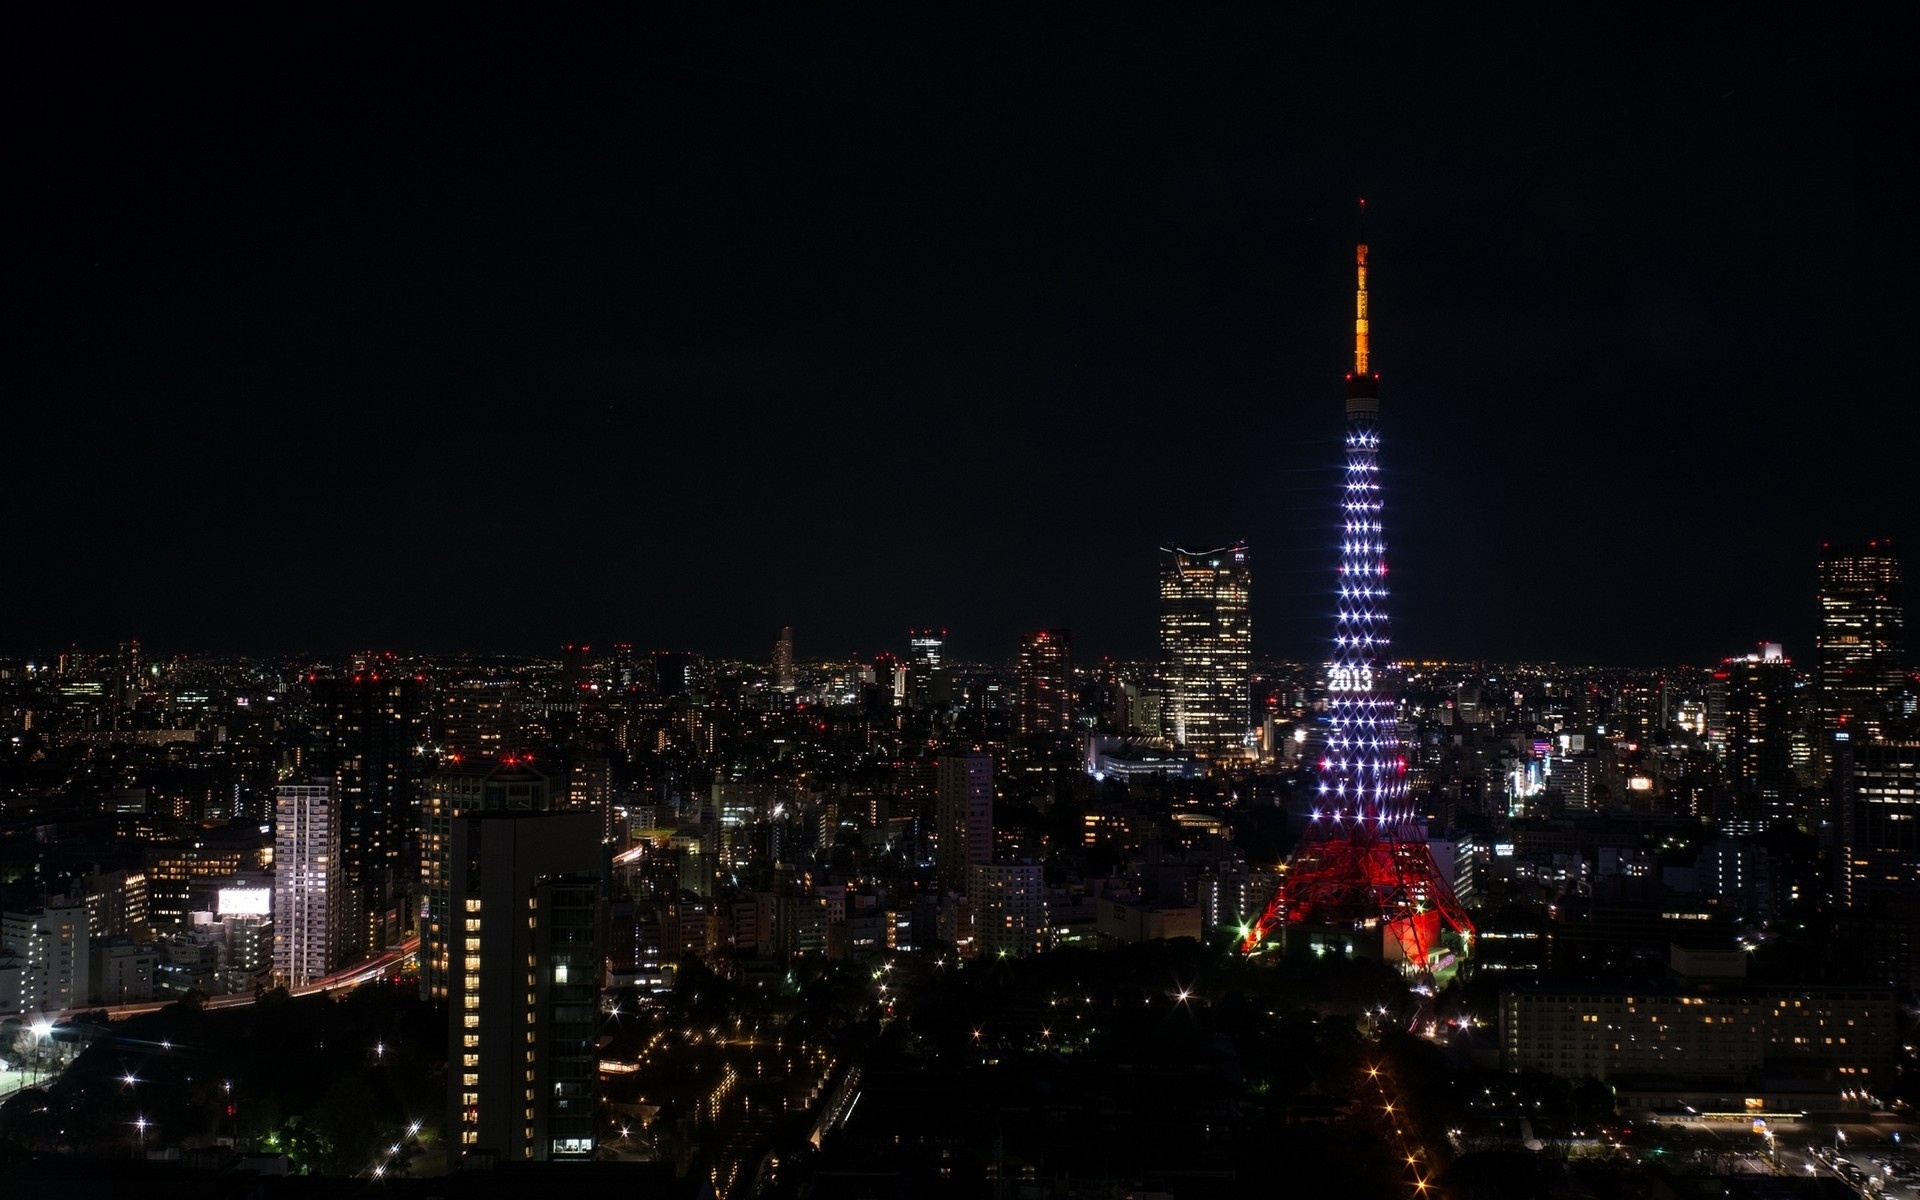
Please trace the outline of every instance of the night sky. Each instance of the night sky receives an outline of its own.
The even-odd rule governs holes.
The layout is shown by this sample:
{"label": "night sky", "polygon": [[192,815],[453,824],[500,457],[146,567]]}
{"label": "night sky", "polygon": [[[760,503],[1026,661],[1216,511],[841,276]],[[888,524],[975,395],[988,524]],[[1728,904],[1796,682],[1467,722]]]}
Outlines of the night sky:
{"label": "night sky", "polygon": [[1,652],[142,639],[159,651],[544,651],[580,639],[764,656],[787,623],[802,657],[902,648],[909,625],[947,626],[957,655],[1004,658],[1025,629],[1072,626],[1081,657],[1153,653],[1158,544],[1252,543],[1256,655],[1317,658],[1329,630],[1334,499],[1350,321],[1354,197],[1368,197],[1396,638],[1404,654],[1644,664],[1712,659],[1768,638],[1812,659],[1814,559],[1823,538],[1899,537],[1920,572],[1913,353],[1913,61],[1890,15],[1818,25],[1760,6],[1633,26],[1602,12],[1481,23],[1453,8],[1211,16],[1046,9],[750,12],[708,5],[647,25],[484,24],[448,8],[433,23],[273,24],[243,9],[202,25],[126,25],[123,14],[14,30]]}

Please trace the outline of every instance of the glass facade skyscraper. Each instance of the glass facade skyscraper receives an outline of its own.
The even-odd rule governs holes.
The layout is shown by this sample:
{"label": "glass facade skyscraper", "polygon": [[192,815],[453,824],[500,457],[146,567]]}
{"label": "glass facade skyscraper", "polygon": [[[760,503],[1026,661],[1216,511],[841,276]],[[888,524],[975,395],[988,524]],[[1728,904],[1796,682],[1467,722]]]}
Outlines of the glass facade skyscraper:
{"label": "glass facade skyscraper", "polygon": [[1050,629],[1035,632],[1022,639],[1018,673],[1017,732],[1023,753],[1039,756],[1059,750],[1072,731],[1073,699],[1072,636],[1070,629]]}
{"label": "glass facade skyscraper", "polygon": [[1191,550],[1175,545],[1162,548],[1160,571],[1160,637],[1163,673],[1167,690],[1165,726],[1175,743],[1203,755],[1218,757],[1244,748],[1249,730],[1250,626],[1250,574],[1247,545],[1243,542],[1206,550]]}
{"label": "glass facade skyscraper", "polygon": [[1818,646],[1818,682],[1823,754],[1830,755],[1835,734],[1844,730],[1854,743],[1888,737],[1889,725],[1903,715],[1898,710],[1904,691],[1904,621],[1901,568],[1893,541],[1876,541],[1860,544],[1823,546],[1819,561],[1820,632]]}

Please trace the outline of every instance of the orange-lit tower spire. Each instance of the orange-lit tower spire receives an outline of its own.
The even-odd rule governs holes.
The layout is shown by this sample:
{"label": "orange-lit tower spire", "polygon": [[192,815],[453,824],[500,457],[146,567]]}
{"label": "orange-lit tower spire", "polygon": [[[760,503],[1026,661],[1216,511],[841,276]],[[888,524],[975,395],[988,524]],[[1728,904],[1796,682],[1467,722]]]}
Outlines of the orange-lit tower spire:
{"label": "orange-lit tower spire", "polygon": [[1358,233],[1355,253],[1356,279],[1353,365],[1347,377],[1347,412],[1350,419],[1360,417],[1378,417],[1378,375],[1371,370],[1371,358],[1368,271],[1368,246],[1365,239],[1364,221],[1367,203],[1362,197],[1358,203]]}
{"label": "orange-lit tower spire", "polygon": [[[1365,240],[1363,227],[1356,249],[1356,268],[1357,272],[1356,291],[1355,340],[1353,376],[1366,377],[1370,375],[1369,361],[1370,357],[1367,266],[1368,247]],[[1359,201],[1360,216],[1364,223],[1365,201],[1362,197]]]}

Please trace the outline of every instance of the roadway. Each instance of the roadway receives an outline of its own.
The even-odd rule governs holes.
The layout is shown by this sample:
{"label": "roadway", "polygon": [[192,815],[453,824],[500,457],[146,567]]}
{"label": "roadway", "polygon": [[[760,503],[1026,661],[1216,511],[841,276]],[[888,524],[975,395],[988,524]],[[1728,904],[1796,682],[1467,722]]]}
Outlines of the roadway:
{"label": "roadway", "polygon": [[[370,982],[403,967],[417,955],[419,940],[416,936],[377,956],[290,990],[293,996],[306,996]],[[111,1021],[158,1011],[177,1001],[168,1000],[113,1006],[94,1006],[64,1010],[56,1014],[36,1014],[31,1019],[31,1026],[43,1039],[57,1025],[85,1013],[104,1011]],[[25,1064],[9,1063],[0,1070],[0,1100],[25,1087],[44,1083],[58,1077],[66,1062]],[[204,1004],[209,1010],[241,1007],[255,1003],[257,997],[250,992],[209,997]]]}
{"label": "roadway", "polygon": [[1781,1163],[1789,1173],[1837,1178],[1865,1196],[1882,1196],[1892,1200],[1920,1200],[1920,1146],[1910,1153],[1907,1148],[1915,1141],[1913,1129],[1891,1130],[1885,1126],[1854,1124],[1823,1131],[1807,1131],[1815,1135],[1803,1141],[1798,1132],[1778,1136]]}
{"label": "roadway", "polygon": [[[382,954],[290,990],[295,997],[322,993],[336,988],[358,986],[404,966],[417,954],[419,939],[415,937],[392,948]],[[168,1000],[103,1007],[110,1020],[158,1011],[177,1001]],[[222,1009],[247,1006],[258,998],[249,992],[208,997],[205,1003],[207,1009]],[[102,1011],[101,1005],[68,1010],[57,1016],[60,1022],[84,1013]]]}

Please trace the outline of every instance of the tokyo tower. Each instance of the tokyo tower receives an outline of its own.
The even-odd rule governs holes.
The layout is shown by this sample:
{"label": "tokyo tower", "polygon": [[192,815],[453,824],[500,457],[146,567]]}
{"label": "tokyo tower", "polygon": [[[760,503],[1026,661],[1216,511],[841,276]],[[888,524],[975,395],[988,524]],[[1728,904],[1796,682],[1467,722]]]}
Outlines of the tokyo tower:
{"label": "tokyo tower", "polygon": [[1347,380],[1345,462],[1335,627],[1327,678],[1329,720],[1311,822],[1272,901],[1244,937],[1242,950],[1251,953],[1281,929],[1380,937],[1382,953],[1425,972],[1439,946],[1442,924],[1470,941],[1474,927],[1429,852],[1423,822],[1406,802],[1406,761],[1399,739],[1395,699],[1383,690],[1388,661],[1387,581],[1378,462],[1378,376],[1370,369],[1367,244],[1358,244],[1354,363]]}

